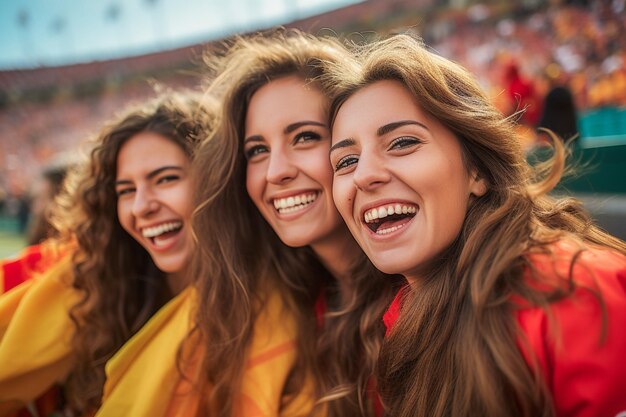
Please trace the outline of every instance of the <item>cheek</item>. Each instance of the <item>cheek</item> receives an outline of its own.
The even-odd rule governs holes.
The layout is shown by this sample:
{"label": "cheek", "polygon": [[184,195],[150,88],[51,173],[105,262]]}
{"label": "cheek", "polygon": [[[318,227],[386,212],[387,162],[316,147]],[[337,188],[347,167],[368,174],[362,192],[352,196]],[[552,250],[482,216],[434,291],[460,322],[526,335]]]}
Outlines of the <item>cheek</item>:
{"label": "cheek", "polygon": [[131,226],[131,218],[130,209],[128,203],[123,201],[118,200],[117,207],[117,218],[122,228],[131,234],[133,232]]}
{"label": "cheek", "polygon": [[465,218],[469,198],[468,193],[461,182],[459,182],[458,187],[448,189],[446,193],[439,190],[438,206],[434,210],[438,217],[439,229],[446,240],[450,243],[455,239],[460,232]]}
{"label": "cheek", "polygon": [[351,181],[346,178],[338,177],[334,179],[332,188],[333,194],[333,199],[337,209],[346,222],[349,222],[352,216],[350,215],[352,208],[354,197],[353,193],[354,189],[351,185]]}
{"label": "cheek", "polygon": [[254,204],[258,206],[258,201],[261,197],[263,188],[264,177],[261,176],[261,172],[253,167],[249,167],[246,171],[246,189],[248,194],[254,203]]}
{"label": "cheek", "polygon": [[191,218],[193,210],[193,189],[189,181],[185,183],[185,184],[178,192],[179,201],[180,201],[179,205],[181,209],[181,215],[187,219]]}
{"label": "cheek", "polygon": [[310,151],[300,159],[303,163],[299,170],[309,173],[307,174],[313,177],[325,188],[329,190],[332,188],[333,178],[333,171],[328,154],[330,147],[320,146]]}

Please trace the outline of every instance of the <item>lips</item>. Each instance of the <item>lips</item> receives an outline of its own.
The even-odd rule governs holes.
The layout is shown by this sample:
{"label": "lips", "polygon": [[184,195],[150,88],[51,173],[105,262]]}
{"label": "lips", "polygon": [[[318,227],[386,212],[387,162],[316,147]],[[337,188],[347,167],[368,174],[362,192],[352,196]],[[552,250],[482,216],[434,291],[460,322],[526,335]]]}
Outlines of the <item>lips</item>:
{"label": "lips", "polygon": [[280,214],[288,214],[296,212],[302,210],[312,203],[316,200],[319,194],[318,192],[313,192],[309,191],[307,192],[301,193],[274,199],[272,201],[275,208]]}
{"label": "lips", "polygon": [[363,221],[371,231],[378,235],[383,235],[391,233],[400,229],[410,222],[419,210],[419,206],[411,203],[401,202],[391,202],[372,207],[364,211],[363,216]]}

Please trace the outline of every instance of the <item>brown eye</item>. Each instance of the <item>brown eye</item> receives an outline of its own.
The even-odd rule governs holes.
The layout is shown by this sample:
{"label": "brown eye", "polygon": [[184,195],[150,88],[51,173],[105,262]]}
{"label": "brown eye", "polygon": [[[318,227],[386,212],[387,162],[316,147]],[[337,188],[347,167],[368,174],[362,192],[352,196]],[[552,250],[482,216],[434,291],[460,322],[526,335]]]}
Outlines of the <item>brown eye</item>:
{"label": "brown eye", "polygon": [[322,138],[321,137],[320,135],[314,132],[310,131],[303,131],[305,132],[301,132],[294,137],[293,143],[295,144],[300,143],[304,143],[314,141],[318,141]]}
{"label": "brown eye", "polygon": [[160,178],[159,179],[157,182],[158,184],[162,184],[172,182],[180,179],[181,178],[177,175],[168,175]]}
{"label": "brown eye", "polygon": [[135,191],[135,190],[136,189],[128,187],[130,188],[124,188],[118,189],[115,191],[118,198],[131,193]]}
{"label": "brown eye", "polygon": [[393,140],[389,148],[389,150],[397,149],[401,149],[417,145],[423,143],[422,141],[414,137],[407,136],[405,137],[400,137]]}
{"label": "brown eye", "polygon": [[249,160],[257,155],[269,152],[269,150],[266,146],[262,145],[255,145],[245,150],[244,153],[246,160]]}
{"label": "brown eye", "polygon": [[353,155],[348,155],[343,157],[335,164],[334,170],[335,172],[339,171],[339,170],[347,168],[359,162],[357,156]]}

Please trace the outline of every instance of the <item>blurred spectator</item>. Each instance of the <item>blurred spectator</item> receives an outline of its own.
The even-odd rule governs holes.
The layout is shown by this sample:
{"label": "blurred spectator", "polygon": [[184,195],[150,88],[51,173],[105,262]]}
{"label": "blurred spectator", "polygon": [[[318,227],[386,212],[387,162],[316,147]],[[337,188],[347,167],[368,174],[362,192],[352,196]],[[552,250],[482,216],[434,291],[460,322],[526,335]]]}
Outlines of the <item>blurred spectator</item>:
{"label": "blurred spectator", "polygon": [[565,141],[573,138],[578,135],[577,120],[577,114],[572,94],[567,86],[556,86],[549,91],[544,100],[544,110],[538,126],[550,129]]}
{"label": "blurred spectator", "polygon": [[21,234],[25,232],[28,222],[30,207],[29,199],[24,187],[18,179],[10,177],[8,183],[7,190],[1,194],[3,194],[3,200],[1,206],[2,210],[1,214],[7,217],[15,219],[17,222],[17,232]]}
{"label": "blurred spectator", "polygon": [[[549,3],[537,2],[537,8],[520,12],[513,7],[503,14],[496,6],[485,3],[490,10],[481,9],[482,20],[472,19],[472,9],[467,9],[467,20],[456,18],[454,29],[442,35],[437,29],[444,26],[445,15],[433,19],[424,28],[425,35],[434,49],[447,57],[460,62],[474,72],[487,92],[493,97],[495,105],[506,113],[523,108],[528,83],[534,85],[535,93],[540,98],[549,90],[541,85],[546,67],[556,62],[567,76],[567,87],[572,94],[577,109],[582,112],[599,107],[626,105],[626,0],[579,2],[554,1]],[[522,121],[528,123],[539,122],[541,100],[536,106],[529,106]],[[498,77],[497,70],[506,73],[506,77]],[[519,107],[515,98],[515,93],[519,94]],[[517,65],[508,64],[514,58]]]}
{"label": "blurred spectator", "polygon": [[49,165],[31,187],[31,195],[30,214],[26,236],[28,245],[35,245],[50,237],[54,230],[48,220],[48,215],[55,198],[61,190],[63,185],[64,180],[68,171],[74,164],[69,162],[61,156],[60,159]]}
{"label": "blurred spectator", "polygon": [[568,141],[576,138],[579,133],[577,122],[578,118],[577,111],[573,95],[570,89],[567,85],[567,78],[561,68],[555,64],[550,64],[546,71],[549,84],[549,90],[545,96],[542,108],[542,114],[538,126],[552,130],[555,133],[562,139]]}
{"label": "blurred spectator", "polygon": [[505,66],[504,73],[505,90],[509,99],[509,108],[506,114],[510,115],[520,110],[524,110],[519,121],[523,124],[531,126],[535,126],[539,119],[541,112],[540,106],[541,106],[540,100],[537,95],[533,83],[521,75],[517,63],[511,61]]}

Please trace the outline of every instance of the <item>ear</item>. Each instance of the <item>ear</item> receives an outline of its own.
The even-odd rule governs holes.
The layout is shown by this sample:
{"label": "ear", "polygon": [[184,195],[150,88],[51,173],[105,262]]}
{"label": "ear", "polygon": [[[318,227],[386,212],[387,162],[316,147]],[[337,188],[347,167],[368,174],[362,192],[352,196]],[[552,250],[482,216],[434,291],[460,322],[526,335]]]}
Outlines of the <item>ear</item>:
{"label": "ear", "polygon": [[484,195],[487,191],[487,183],[484,178],[481,177],[479,173],[475,170],[470,170],[470,182],[469,186],[470,194],[479,197]]}

